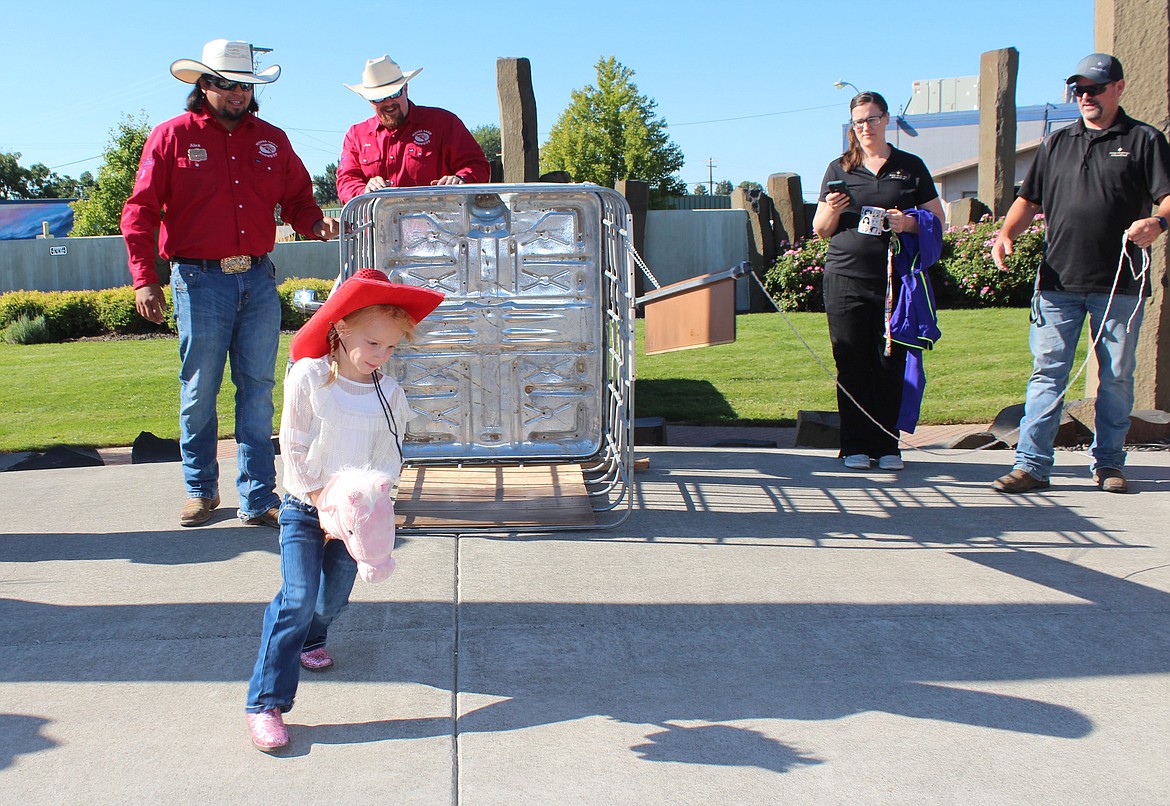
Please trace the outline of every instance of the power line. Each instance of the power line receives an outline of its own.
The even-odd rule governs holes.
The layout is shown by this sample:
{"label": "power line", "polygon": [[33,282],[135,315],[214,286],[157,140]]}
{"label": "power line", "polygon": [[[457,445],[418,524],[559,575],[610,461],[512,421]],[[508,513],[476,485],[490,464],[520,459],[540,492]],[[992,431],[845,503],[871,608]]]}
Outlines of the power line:
{"label": "power line", "polygon": [[758,118],[792,114],[810,111],[816,111],[826,109],[838,108],[840,104],[827,105],[753,115],[700,121],[695,121],[684,123],[667,124],[667,128],[674,128],[686,126],[725,122]]}

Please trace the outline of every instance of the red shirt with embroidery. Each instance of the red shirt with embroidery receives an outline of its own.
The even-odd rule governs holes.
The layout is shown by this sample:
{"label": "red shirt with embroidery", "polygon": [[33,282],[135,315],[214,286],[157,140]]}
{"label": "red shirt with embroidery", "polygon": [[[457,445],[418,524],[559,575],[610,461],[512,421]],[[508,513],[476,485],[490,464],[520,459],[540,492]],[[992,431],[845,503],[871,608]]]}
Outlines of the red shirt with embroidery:
{"label": "red shirt with embroidery", "polygon": [[187,113],[156,126],[144,145],[135,186],[122,211],[121,224],[129,258],[129,267],[135,289],[159,282],[155,270],[155,232],[158,228],[158,253],[167,258],[217,259],[238,255],[262,256],[274,248],[276,227],[274,209],[279,203],[282,219],[302,235],[314,239],[313,226],[324,217],[314,200],[310,176],[283,131],[248,112],[230,132],[209,113]]}
{"label": "red shirt with embroidery", "polygon": [[376,116],[350,127],[345,137],[336,182],[339,199],[344,203],[365,192],[368,179],[381,175],[391,187],[426,186],[445,175],[458,175],[467,183],[486,183],[490,177],[490,166],[480,146],[458,117],[444,109],[411,104],[406,119],[400,126],[392,130],[385,128]]}

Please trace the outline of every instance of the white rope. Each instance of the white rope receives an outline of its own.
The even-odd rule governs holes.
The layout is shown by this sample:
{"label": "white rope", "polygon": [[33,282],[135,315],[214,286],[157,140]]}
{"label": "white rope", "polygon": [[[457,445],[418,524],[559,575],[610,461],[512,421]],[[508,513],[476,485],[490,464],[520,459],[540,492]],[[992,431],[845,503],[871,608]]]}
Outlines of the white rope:
{"label": "white rope", "polygon": [[[844,387],[814,349],[803,337],[763,284],[755,271],[748,273],[796,337],[842,394],[882,432],[896,441],[900,449],[909,449],[940,456],[962,456],[980,452],[1001,443],[1007,444],[1007,440],[1020,431],[1019,425],[1005,434],[1003,439],[994,437],[986,443],[971,449],[959,451],[952,450],[945,452],[914,445],[886,428]],[[1131,278],[1141,281],[1137,304],[1126,325],[1127,335],[1140,307],[1149,273],[1150,257],[1148,248],[1142,250],[1142,262],[1140,270],[1136,268],[1127,248],[1128,235],[1123,232],[1118,265],[1108,301],[1097,332],[1086,352],[1086,356],[1079,369],[1050,407],[1046,409],[1040,420],[1062,405],[1067,393],[1085,371],[1104,330],[1125,262],[1129,262]],[[603,218],[602,223],[618,233],[627,251],[655,287],[659,289],[661,285],[635,247],[629,233],[609,219]]]}
{"label": "white rope", "polygon": [[[1123,233],[1118,265],[1110,295],[1098,329],[1088,350],[1084,361],[1074,377],[1069,381],[1054,403],[1044,413],[1040,419],[1054,411],[1057,406],[1062,406],[1065,396],[1087,367],[1104,330],[1124,265],[1128,260],[1132,278],[1141,282],[1137,304],[1126,325],[1126,332],[1130,333],[1130,328],[1140,306],[1149,272],[1150,258],[1148,249],[1142,249],[1142,264],[1140,269],[1136,268],[1127,249],[1128,236]],[[801,335],[753,271],[752,276],[761,290],[797,338],[846,398],[882,432],[896,441],[900,448],[913,449],[927,454],[943,456],[959,456],[977,453],[1007,440],[996,437],[983,445],[967,450],[942,452],[913,445],[902,438],[900,434],[892,433],[873,417],[840,382],[812,347]],[[1004,436],[1009,438],[1018,433],[1021,427],[1017,426]]]}

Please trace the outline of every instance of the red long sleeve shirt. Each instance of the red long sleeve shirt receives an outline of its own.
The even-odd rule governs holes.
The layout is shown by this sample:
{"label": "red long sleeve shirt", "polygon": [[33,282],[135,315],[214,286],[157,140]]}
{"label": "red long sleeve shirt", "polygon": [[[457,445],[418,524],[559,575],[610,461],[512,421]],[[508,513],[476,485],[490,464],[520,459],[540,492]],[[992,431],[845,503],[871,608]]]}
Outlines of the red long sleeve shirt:
{"label": "red long sleeve shirt", "polygon": [[486,183],[490,177],[490,166],[480,146],[457,116],[441,108],[419,106],[412,103],[404,123],[391,131],[383,127],[376,116],[351,126],[345,137],[336,182],[339,199],[344,203],[365,192],[368,179],[381,175],[389,185],[396,187],[425,186],[445,175],[458,175],[467,183]]}
{"label": "red long sleeve shirt", "polygon": [[122,211],[121,226],[129,257],[129,267],[135,289],[158,282],[155,270],[155,230],[159,228],[158,251],[164,258],[218,259],[236,255],[263,255],[274,249],[276,228],[274,209],[279,203],[283,220],[304,236],[314,238],[313,226],[324,217],[313,196],[310,176],[282,130],[248,113],[230,132],[208,113],[187,113],[156,126],[144,145],[135,186]]}

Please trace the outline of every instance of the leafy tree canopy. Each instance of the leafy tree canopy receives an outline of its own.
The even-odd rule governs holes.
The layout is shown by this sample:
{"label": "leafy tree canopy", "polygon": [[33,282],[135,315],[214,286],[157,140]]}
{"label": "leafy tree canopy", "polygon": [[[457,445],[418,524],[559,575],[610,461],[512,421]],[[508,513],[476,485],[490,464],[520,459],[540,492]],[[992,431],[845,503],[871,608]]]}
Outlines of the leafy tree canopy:
{"label": "leafy tree canopy", "polygon": [[340,202],[336,187],[337,163],[331,163],[326,165],[323,175],[312,175],[312,181],[314,188],[314,197],[317,204],[322,207],[331,206],[339,206]]}
{"label": "leafy tree canopy", "polygon": [[484,124],[471,129],[471,134],[481,147],[488,161],[502,156],[502,144],[500,126],[492,124]]}
{"label": "leafy tree canopy", "polygon": [[577,181],[593,182],[604,187],[613,187],[616,180],[633,179],[648,182],[652,197],[685,193],[686,186],[675,174],[685,164],[682,150],[669,139],[666,120],[655,115],[656,102],[639,92],[632,80],[634,72],[610,57],[599,59],[596,65],[597,83],[572,92],[570,103],[554,125],[541,151],[541,172],[565,170]]}
{"label": "leafy tree canopy", "polygon": [[92,176],[87,173],[82,175],[82,179],[75,179],[66,175],[59,175],[40,163],[36,163],[26,168],[18,163],[22,155],[18,152],[0,152],[0,199],[40,199],[49,198],[64,199],[81,197],[86,191],[86,179],[87,175],[92,186]]}
{"label": "leafy tree canopy", "polygon": [[99,168],[95,186],[86,198],[73,203],[74,219],[73,236],[118,235],[122,208],[133,189],[143,146],[150,132],[150,126],[146,113],[142,112],[140,117],[126,115],[110,132],[111,139],[103,154],[103,163]]}

